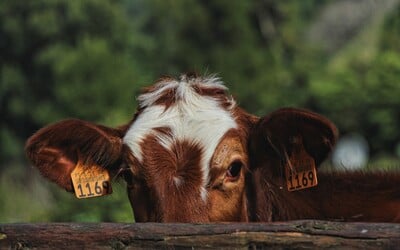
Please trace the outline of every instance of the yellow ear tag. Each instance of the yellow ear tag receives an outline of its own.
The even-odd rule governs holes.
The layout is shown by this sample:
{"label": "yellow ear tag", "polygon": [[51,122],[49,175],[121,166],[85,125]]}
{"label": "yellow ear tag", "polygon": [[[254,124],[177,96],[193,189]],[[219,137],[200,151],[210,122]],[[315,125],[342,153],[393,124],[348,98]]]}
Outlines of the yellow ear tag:
{"label": "yellow ear tag", "polygon": [[107,195],[112,193],[112,189],[109,174],[107,170],[101,167],[96,165],[86,166],[79,162],[78,162],[75,168],[71,173],[71,177],[75,192],[76,197],[80,199],[85,198],[89,198]]}
{"label": "yellow ear tag", "polygon": [[293,151],[288,163],[286,164],[285,169],[286,175],[286,179],[288,191],[295,191],[312,187],[317,186],[318,182],[316,168],[314,159],[306,152],[302,143],[301,139],[297,138],[297,141],[295,142]]}

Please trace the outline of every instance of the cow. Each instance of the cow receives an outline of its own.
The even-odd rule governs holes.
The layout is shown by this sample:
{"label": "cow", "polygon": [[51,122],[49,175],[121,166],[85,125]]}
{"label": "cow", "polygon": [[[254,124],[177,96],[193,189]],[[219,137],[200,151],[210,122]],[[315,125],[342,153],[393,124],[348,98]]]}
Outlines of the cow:
{"label": "cow", "polygon": [[[26,153],[32,164],[38,168],[42,175],[66,190],[82,197],[110,192],[109,179],[123,178],[127,184],[127,192],[137,222],[265,222],[308,219],[379,222],[400,222],[400,174],[379,172],[328,172],[318,171],[319,166],[330,154],[338,137],[338,130],[330,120],[316,113],[304,109],[292,108],[281,108],[263,117],[252,115],[239,107],[220,78],[213,76],[199,76],[192,74],[185,74],[178,78],[164,77],[138,95],[138,110],[127,124],[114,128],[76,119],[69,119],[46,126],[35,133],[26,142]],[[84,180],[78,176],[91,176]],[[80,179],[74,183],[74,177]]]}

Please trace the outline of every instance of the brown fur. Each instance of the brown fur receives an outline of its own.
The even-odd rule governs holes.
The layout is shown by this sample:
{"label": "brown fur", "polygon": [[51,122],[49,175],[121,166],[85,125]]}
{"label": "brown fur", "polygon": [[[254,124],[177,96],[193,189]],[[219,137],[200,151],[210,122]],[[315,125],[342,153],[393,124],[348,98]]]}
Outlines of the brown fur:
{"label": "brown fur", "polygon": [[[155,200],[156,206],[152,210],[156,217],[165,222],[171,222],[176,221],[185,222],[194,221],[196,222],[207,221],[204,211],[206,208],[205,203],[200,201],[199,188],[201,185],[201,179],[202,175],[199,166],[200,158],[202,149],[197,145],[185,141],[181,142],[177,142],[171,150],[167,150],[157,143],[156,138],[150,137],[143,141],[142,149],[144,154],[144,162],[147,163],[146,168],[143,167],[139,170],[145,181],[145,184],[151,192]],[[133,207],[135,210],[135,203]]]}
{"label": "brown fur", "polygon": [[[84,121],[70,119],[50,125],[40,130],[27,140],[26,151],[28,157],[44,176],[69,191],[73,192],[70,175],[78,161],[101,166],[114,175],[118,174],[124,177],[127,183],[128,195],[137,221],[181,222],[236,221],[275,221],[299,219],[323,219],[353,221],[393,221],[400,222],[400,173],[366,173],[360,172],[318,173],[319,184],[315,187],[293,192],[287,191],[284,166],[303,157],[310,156],[317,166],[329,155],[336,141],[338,134],[336,127],[326,118],[306,110],[286,108],[281,109],[261,118],[249,114],[235,106],[224,89],[201,85],[202,78],[191,75],[181,79],[191,79],[194,90],[199,94],[214,97],[225,110],[230,112],[240,128],[229,130],[221,140],[215,151],[209,167],[210,173],[207,188],[207,196],[204,201],[199,194],[203,183],[200,165],[201,157],[205,149],[194,142],[176,140],[169,150],[160,145],[156,136],[151,135],[144,139],[140,146],[143,153],[143,164],[136,159],[128,147],[121,142],[126,132],[145,108],[141,107],[135,115],[132,121],[118,128],[114,129]],[[169,89],[157,97],[155,105],[163,105],[168,109],[177,101],[175,90]],[[156,85],[146,89],[144,93],[155,91],[173,78],[163,78]],[[153,130],[166,136],[172,136],[170,128],[158,127]],[[231,166],[241,166],[232,177]]]}
{"label": "brown fur", "polygon": [[398,183],[400,182],[400,173],[389,173],[377,172],[373,173],[357,172],[323,172],[318,174],[319,182],[318,186],[308,189],[291,192],[287,191],[286,183],[284,177],[278,178],[265,178],[265,172],[260,168],[253,173],[253,187],[248,191],[248,195],[254,198],[256,201],[250,209],[250,213],[253,221],[280,221],[300,219],[315,219],[349,221],[366,221],[377,222],[381,221],[394,222],[400,222],[400,195]]}
{"label": "brown fur", "polygon": [[[247,221],[247,200],[245,194],[245,176],[248,170],[247,149],[241,141],[237,130],[230,130],[221,141],[215,152],[212,167],[210,171],[209,196],[209,221]],[[243,166],[238,177],[234,178],[230,178],[227,175],[227,170],[232,162],[239,162],[243,163]],[[227,149],[229,156],[225,156],[226,152],[221,152]]]}
{"label": "brown fur", "polygon": [[43,175],[69,191],[73,191],[72,183],[70,177],[72,171],[79,160],[87,164],[97,164],[109,168],[120,159],[122,146],[122,140],[123,130],[109,128],[84,121],[72,119],[70,120],[65,120],[41,129],[28,139],[25,149],[28,157],[35,166],[37,166]]}

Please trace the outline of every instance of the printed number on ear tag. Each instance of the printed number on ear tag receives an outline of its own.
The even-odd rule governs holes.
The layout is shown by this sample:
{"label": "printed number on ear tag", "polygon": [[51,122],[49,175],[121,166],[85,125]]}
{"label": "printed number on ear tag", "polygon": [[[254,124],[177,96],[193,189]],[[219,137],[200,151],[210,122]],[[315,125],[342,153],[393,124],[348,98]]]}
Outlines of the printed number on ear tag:
{"label": "printed number on ear tag", "polygon": [[[289,169],[289,167],[286,167],[286,179],[287,183],[288,191],[295,191],[312,187],[317,186],[318,183],[316,170],[315,166],[311,168],[310,164],[305,163],[304,165],[296,165],[295,167],[295,171]],[[303,171],[299,170],[303,168]]]}
{"label": "printed number on ear tag", "polygon": [[85,198],[89,198],[107,195],[112,193],[112,189],[109,174],[107,170],[95,165],[90,166],[86,166],[78,162],[74,170],[72,171],[71,176],[75,192],[76,197],[80,199]]}
{"label": "printed number on ear tag", "polygon": [[295,191],[312,187],[317,186],[318,182],[317,177],[317,173],[314,159],[306,152],[301,142],[295,149],[290,160],[291,167],[287,163],[285,167],[286,180],[288,191]]}

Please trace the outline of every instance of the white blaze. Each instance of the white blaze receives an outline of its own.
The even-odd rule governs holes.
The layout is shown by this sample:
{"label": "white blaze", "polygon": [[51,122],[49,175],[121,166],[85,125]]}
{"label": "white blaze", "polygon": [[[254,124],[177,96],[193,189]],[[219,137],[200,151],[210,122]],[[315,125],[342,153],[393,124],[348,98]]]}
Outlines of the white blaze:
{"label": "white blaze", "polygon": [[[205,187],[208,183],[210,162],[216,148],[221,139],[227,131],[233,128],[237,128],[237,124],[230,112],[222,108],[216,99],[210,96],[201,96],[194,90],[192,85],[201,83],[201,87],[206,87],[219,88],[225,90],[225,86],[220,82],[218,78],[211,78],[207,79],[194,79],[187,82],[184,78],[181,82],[173,81],[160,83],[159,88],[152,92],[144,94],[139,97],[140,105],[144,109],[132,125],[128,130],[123,140],[126,145],[130,148],[134,156],[141,162],[143,162],[143,155],[140,146],[142,141],[149,135],[154,135],[158,138],[159,142],[164,148],[169,149],[177,141],[185,141],[194,142],[201,146],[203,151],[203,155],[201,161],[201,169],[203,173],[203,185],[200,191],[203,200],[206,200],[207,194]],[[164,105],[156,105],[154,104],[166,89],[176,89],[175,93],[176,102],[166,110]],[[152,128],[167,127],[171,129],[171,136],[167,136],[159,133]],[[231,109],[236,105],[232,99]]]}

